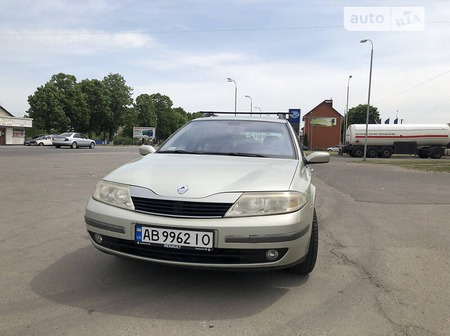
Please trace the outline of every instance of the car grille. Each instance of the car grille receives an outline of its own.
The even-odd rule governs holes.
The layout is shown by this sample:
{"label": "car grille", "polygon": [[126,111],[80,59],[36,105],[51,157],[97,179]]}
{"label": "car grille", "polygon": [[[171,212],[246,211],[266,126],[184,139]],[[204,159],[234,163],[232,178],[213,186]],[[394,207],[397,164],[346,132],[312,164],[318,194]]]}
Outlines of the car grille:
{"label": "car grille", "polygon": [[136,197],[131,197],[136,211],[160,215],[180,217],[205,218],[219,218],[224,216],[232,204],[228,203],[189,202],[166,200]]}
{"label": "car grille", "polygon": [[[164,248],[156,246],[138,245],[133,241],[105,236],[103,236],[102,246],[111,250],[131,255],[158,260],[167,261],[183,262],[187,264],[191,263],[212,264],[230,265],[267,263],[265,256],[267,249],[220,249],[216,248],[211,251],[202,251]],[[278,261],[287,253],[288,248],[277,249],[280,255]],[[89,232],[92,238],[95,233]]]}

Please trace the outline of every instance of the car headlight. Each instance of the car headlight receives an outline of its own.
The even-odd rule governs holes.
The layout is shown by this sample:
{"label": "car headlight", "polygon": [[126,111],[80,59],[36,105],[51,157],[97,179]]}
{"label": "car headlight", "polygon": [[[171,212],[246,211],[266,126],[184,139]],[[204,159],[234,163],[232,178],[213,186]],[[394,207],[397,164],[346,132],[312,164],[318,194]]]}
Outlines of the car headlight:
{"label": "car headlight", "polygon": [[110,182],[102,180],[97,185],[93,195],[93,198],[101,202],[115,206],[131,210],[134,210],[134,206],[130,194],[130,189],[128,185],[124,185]]}
{"label": "car headlight", "polygon": [[287,213],[296,211],[304,207],[307,203],[306,197],[303,193],[295,192],[271,192],[267,193],[244,193],[228,211],[224,217],[261,216],[262,215],[270,215]]}

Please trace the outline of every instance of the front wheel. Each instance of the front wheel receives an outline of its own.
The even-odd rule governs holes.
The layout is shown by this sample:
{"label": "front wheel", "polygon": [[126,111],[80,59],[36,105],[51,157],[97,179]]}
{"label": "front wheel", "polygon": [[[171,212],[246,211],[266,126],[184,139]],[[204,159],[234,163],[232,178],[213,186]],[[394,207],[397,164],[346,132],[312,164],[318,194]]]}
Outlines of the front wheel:
{"label": "front wheel", "polygon": [[95,142],[91,142],[89,146],[90,149],[93,149],[95,146]]}
{"label": "front wheel", "polygon": [[296,265],[289,268],[288,271],[295,274],[305,275],[310,273],[314,268],[316,263],[318,251],[318,222],[316,212],[314,209],[313,215],[312,228],[310,242],[308,252],[304,261]]}
{"label": "front wheel", "polygon": [[74,142],[71,144],[71,148],[74,149],[78,148],[77,147],[77,143],[75,142]]}
{"label": "front wheel", "polygon": [[360,146],[356,147],[354,147],[352,151],[352,156],[355,157],[363,157],[364,153],[364,148]]}

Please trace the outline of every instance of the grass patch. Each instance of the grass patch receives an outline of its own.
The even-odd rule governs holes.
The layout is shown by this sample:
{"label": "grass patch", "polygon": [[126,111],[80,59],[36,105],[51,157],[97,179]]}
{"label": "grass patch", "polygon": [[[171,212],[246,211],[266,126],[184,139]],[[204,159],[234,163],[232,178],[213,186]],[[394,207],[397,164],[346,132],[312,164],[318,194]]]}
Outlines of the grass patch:
{"label": "grass patch", "polygon": [[392,165],[414,170],[429,172],[441,172],[450,173],[450,160],[446,159],[423,159],[399,160],[391,158],[392,159],[368,159],[365,161],[357,161],[360,163],[381,164],[385,164]]}

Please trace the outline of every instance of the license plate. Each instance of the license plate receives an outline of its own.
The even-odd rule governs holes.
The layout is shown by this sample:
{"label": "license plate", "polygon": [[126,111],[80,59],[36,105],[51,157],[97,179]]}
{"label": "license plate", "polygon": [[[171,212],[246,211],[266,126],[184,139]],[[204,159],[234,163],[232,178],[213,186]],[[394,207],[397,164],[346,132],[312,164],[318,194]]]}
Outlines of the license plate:
{"label": "license plate", "polygon": [[135,240],[137,244],[141,244],[162,246],[168,248],[181,249],[212,250],[214,238],[213,232],[209,231],[203,231],[185,230],[173,229],[136,225],[135,230]]}

